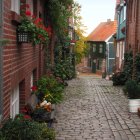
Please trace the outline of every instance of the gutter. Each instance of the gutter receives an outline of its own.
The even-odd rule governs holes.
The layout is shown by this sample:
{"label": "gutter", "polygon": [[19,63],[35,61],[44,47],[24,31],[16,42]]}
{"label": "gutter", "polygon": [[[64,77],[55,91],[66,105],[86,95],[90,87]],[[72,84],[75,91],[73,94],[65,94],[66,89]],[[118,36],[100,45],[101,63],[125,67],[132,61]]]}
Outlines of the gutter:
{"label": "gutter", "polygon": [[[3,108],[2,110],[3,106],[2,104],[3,90],[3,49],[2,40],[0,43],[0,122],[2,118],[2,116]],[[3,0],[0,0],[0,38],[3,38],[3,14],[2,16],[3,10]]]}

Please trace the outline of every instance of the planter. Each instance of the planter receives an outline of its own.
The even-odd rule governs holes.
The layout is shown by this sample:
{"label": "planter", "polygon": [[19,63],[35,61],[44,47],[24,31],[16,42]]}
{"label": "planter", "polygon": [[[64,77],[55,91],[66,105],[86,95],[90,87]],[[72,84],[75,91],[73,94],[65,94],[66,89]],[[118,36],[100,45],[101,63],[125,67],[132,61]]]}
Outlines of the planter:
{"label": "planter", "polygon": [[138,112],[138,108],[140,107],[140,99],[129,99],[129,112],[136,113]]}
{"label": "planter", "polygon": [[52,121],[55,117],[56,107],[56,105],[55,104],[52,104],[51,108],[52,106],[51,116]]}

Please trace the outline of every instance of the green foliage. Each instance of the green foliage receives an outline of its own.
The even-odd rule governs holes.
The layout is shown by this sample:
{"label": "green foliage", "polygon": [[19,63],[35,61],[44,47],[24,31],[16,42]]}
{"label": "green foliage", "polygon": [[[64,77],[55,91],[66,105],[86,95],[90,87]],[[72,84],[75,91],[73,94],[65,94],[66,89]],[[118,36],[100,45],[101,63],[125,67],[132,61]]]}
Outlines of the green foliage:
{"label": "green foliage", "polygon": [[50,119],[51,114],[52,113],[45,110],[47,109],[43,108],[39,107],[41,108],[37,108],[33,111],[32,115],[32,119],[35,121],[40,122],[45,122],[50,120],[51,118]]}
{"label": "green foliage", "polygon": [[3,140],[55,140],[55,135],[54,130],[50,129],[48,129],[46,124],[42,124],[32,121],[26,120],[22,120],[22,121],[17,119],[11,120],[13,119],[9,119],[3,126],[0,131],[3,138],[0,139]]}
{"label": "green foliage", "polygon": [[132,79],[133,65],[133,57],[132,52],[127,52],[129,53],[125,53],[124,58],[124,67],[122,72],[118,72],[113,75],[112,77],[113,85],[124,85],[127,80]]}
{"label": "green foliage", "polygon": [[60,103],[62,101],[63,97],[63,92],[62,94],[64,87],[63,83],[60,79],[59,82],[55,77],[51,75],[52,76],[44,76],[37,81],[37,90],[32,93],[35,93],[36,94],[40,101],[47,100],[47,101],[55,104],[56,103]]}
{"label": "green foliage", "polygon": [[73,1],[73,0],[48,0],[46,3],[46,8],[48,11],[47,13],[49,17],[51,24],[53,27],[53,28],[57,34],[58,35],[65,36],[65,32],[66,34],[65,30],[67,30],[68,26],[68,20],[72,15],[72,11],[69,9],[71,9],[70,6],[72,5]]}
{"label": "green foliage", "polygon": [[135,57],[135,62],[134,63],[136,72],[135,70],[135,81],[136,79],[137,83],[140,83],[140,54],[138,53]]}
{"label": "green foliage", "polygon": [[129,53],[125,53],[124,58],[124,66],[123,71],[127,78],[127,80],[130,79],[132,79],[133,63],[133,56],[132,52],[127,52]]}
{"label": "green foliage", "polygon": [[127,80],[127,78],[124,72],[118,72],[114,74],[113,74],[112,78],[113,84],[114,86],[119,85],[124,85]]}
{"label": "green foliage", "polygon": [[59,60],[61,61],[57,62],[54,68],[54,75],[57,77],[59,77],[63,79],[63,80],[67,80],[71,79],[75,77],[74,65],[72,63],[73,60],[71,59],[75,59],[71,57],[73,56],[66,58],[66,61],[65,59],[63,60]]}
{"label": "green foliage", "polygon": [[81,6],[78,4],[80,3],[74,2],[73,7],[73,11],[74,23],[74,27],[76,34],[78,37],[77,42],[76,40],[75,48],[74,53],[75,51],[75,56],[76,62],[77,64],[81,62],[81,60],[85,55],[86,57],[86,51],[88,47],[86,43],[85,44],[86,40],[86,36],[85,38],[83,34],[85,33],[86,28],[82,23],[82,18],[80,14],[81,10]]}
{"label": "green foliage", "polygon": [[128,80],[125,85],[126,92],[128,93],[128,97],[131,99],[136,99],[140,98],[140,85],[137,85],[137,82],[133,80]]}
{"label": "green foliage", "polygon": [[30,19],[29,17],[23,16],[22,20],[21,21],[21,25],[18,26],[18,31],[22,32],[25,31],[23,32],[28,32],[30,35],[30,39],[33,44],[33,45],[42,44],[48,44],[49,36],[48,38],[48,33],[45,28],[41,19],[37,18],[39,19],[34,18]]}

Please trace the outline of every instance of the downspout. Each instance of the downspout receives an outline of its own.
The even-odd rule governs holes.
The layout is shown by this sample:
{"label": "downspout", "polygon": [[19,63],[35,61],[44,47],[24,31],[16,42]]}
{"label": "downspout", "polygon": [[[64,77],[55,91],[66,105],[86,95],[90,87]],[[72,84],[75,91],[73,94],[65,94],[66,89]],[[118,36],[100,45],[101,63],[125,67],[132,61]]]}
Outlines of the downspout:
{"label": "downspout", "polygon": [[[3,108],[2,103],[2,99],[3,95],[2,97],[3,93],[3,48],[2,41],[0,41],[0,122],[2,118],[2,112]],[[2,39],[3,29],[3,14],[2,16],[3,10],[3,0],[0,0],[0,39]]]}

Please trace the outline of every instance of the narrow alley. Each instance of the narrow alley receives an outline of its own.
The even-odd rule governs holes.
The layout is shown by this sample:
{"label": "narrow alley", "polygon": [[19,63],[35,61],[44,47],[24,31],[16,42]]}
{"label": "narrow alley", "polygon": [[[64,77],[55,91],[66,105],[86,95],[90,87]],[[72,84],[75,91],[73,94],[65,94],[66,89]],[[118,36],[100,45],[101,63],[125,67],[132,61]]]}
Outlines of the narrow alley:
{"label": "narrow alley", "polygon": [[140,119],[137,114],[129,113],[128,108],[128,99],[124,95],[123,90],[119,87],[113,87],[111,81],[104,80],[98,77],[88,76],[81,76],[80,78],[69,81],[69,85],[65,91],[65,99],[61,104],[57,106],[57,111],[56,115],[57,123],[53,124],[56,131],[56,140],[140,140]]}

